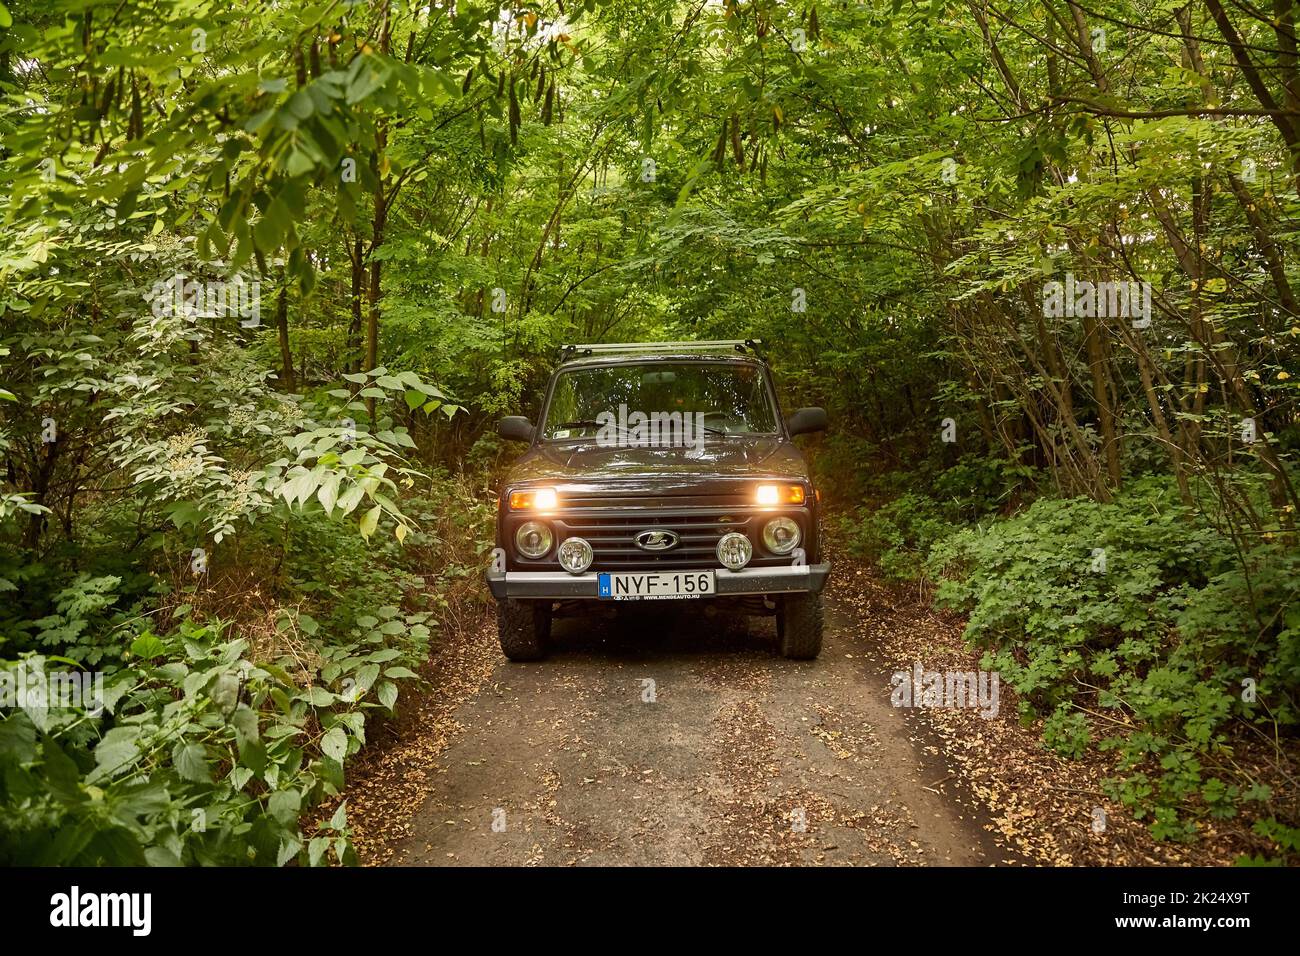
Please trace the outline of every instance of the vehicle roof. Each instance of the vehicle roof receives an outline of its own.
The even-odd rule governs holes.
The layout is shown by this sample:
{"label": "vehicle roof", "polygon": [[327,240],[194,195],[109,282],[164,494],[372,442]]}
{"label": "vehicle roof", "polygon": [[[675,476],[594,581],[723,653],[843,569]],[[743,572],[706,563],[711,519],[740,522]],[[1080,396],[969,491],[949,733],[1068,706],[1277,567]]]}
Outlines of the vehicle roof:
{"label": "vehicle roof", "polygon": [[693,351],[672,352],[656,351],[639,352],[630,351],[613,354],[601,354],[578,356],[563,360],[556,366],[556,371],[569,370],[576,368],[671,362],[748,364],[762,366],[767,364],[762,358],[751,353],[727,352],[712,353]]}

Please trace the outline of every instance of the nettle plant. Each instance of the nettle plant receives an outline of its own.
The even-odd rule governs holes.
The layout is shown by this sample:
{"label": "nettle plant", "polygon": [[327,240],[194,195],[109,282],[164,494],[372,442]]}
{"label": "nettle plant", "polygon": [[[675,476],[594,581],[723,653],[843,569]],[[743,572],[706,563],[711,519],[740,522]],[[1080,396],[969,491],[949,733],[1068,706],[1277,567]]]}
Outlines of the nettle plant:
{"label": "nettle plant", "polygon": [[[52,708],[25,701],[0,723],[0,859],[45,865],[318,864],[355,862],[344,805],[312,834],[302,834],[298,818],[307,807],[342,790],[344,761],[364,745],[366,712],[395,706],[398,682],[416,677],[400,660],[405,652],[389,645],[395,632],[427,640],[422,615],[404,615],[392,606],[358,623],[349,640],[323,648],[316,665],[304,671],[301,659],[287,656],[276,662],[254,662],[247,639],[227,639],[222,625],[185,623],[165,637],[146,631],[133,641],[125,657],[130,664],[106,680],[102,698],[85,706]],[[300,623],[285,616],[280,625],[287,629]],[[31,666],[27,659],[5,667]]]}

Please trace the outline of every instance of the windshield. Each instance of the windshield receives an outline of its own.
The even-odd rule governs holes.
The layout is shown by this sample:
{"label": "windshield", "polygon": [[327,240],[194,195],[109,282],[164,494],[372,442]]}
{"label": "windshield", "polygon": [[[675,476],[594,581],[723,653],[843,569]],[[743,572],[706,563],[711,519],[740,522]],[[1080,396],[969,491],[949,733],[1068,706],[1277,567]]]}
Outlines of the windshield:
{"label": "windshield", "polygon": [[675,427],[688,443],[695,434],[725,435],[770,434],[777,431],[775,406],[761,367],[745,363],[683,363],[655,362],[642,365],[619,365],[576,369],[562,373],[557,380],[544,425],[543,438],[553,440],[647,433],[651,428],[657,436],[672,434]]}

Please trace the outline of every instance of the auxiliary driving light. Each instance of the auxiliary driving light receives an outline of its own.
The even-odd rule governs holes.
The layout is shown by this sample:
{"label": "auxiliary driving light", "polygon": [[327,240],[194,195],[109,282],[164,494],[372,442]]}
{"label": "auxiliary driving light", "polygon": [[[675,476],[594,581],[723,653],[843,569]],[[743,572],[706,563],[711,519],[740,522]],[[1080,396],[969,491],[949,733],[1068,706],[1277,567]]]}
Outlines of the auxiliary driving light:
{"label": "auxiliary driving light", "polygon": [[518,528],[515,535],[515,543],[520,553],[529,558],[540,558],[549,552],[553,541],[553,535],[549,526],[542,522],[536,521],[527,521]]}
{"label": "auxiliary driving light", "polygon": [[745,535],[737,532],[730,532],[722,536],[717,545],[716,552],[719,561],[727,568],[733,571],[737,571],[745,567],[752,557],[753,549],[751,542]]}
{"label": "auxiliary driving light", "polygon": [[782,516],[768,521],[763,528],[762,537],[765,548],[774,554],[783,555],[790,553],[800,542],[800,530],[798,524],[790,518]]}
{"label": "auxiliary driving light", "polygon": [[594,556],[592,546],[584,539],[580,537],[571,537],[562,542],[557,552],[559,562],[565,570],[572,574],[580,574],[584,572],[591,566]]}

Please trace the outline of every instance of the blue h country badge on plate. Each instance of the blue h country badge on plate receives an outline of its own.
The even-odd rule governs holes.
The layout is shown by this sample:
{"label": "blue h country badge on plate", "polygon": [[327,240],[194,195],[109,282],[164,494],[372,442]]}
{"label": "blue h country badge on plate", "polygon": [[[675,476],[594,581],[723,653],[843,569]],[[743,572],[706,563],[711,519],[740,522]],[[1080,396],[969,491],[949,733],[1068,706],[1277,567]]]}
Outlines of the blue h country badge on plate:
{"label": "blue h country badge on plate", "polygon": [[610,574],[608,573],[598,573],[598,597],[612,597]]}

